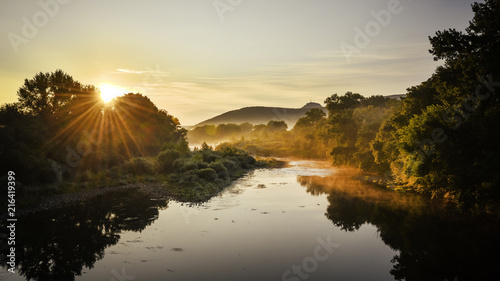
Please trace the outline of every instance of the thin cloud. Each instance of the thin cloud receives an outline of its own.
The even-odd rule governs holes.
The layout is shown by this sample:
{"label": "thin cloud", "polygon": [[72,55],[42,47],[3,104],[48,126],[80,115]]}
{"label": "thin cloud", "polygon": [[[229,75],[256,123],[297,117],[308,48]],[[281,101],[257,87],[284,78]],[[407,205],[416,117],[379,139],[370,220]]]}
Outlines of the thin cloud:
{"label": "thin cloud", "polygon": [[140,74],[144,73],[143,71],[139,71],[127,69],[116,69],[115,71],[120,73],[135,74]]}

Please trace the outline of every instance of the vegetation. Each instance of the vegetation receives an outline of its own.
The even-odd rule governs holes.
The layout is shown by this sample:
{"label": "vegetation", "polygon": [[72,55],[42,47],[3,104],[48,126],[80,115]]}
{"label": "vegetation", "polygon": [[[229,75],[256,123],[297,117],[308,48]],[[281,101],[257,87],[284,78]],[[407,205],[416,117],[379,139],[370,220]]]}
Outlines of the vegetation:
{"label": "vegetation", "polygon": [[42,197],[55,193],[138,182],[164,182],[173,195],[183,199],[204,200],[215,194],[231,180],[240,175],[247,169],[264,165],[264,161],[258,162],[246,153],[228,145],[220,145],[214,150],[206,145],[200,150],[191,152],[186,141],[186,130],[181,128],[178,120],[163,110],[158,109],[148,98],[140,94],[129,93],[108,104],[102,101],[99,90],[93,86],[82,85],[60,69],[52,73],[37,73],[33,79],[26,80],[18,92],[18,102],[0,107],[0,135],[2,139],[0,150],[1,158],[10,161],[2,161],[0,166],[4,176],[9,169],[16,173],[17,184],[17,194],[22,200],[21,204],[31,205]]}
{"label": "vegetation", "polygon": [[437,32],[431,39],[433,59],[445,61],[427,81],[407,89],[406,97],[400,100],[379,96],[365,97],[357,93],[335,94],[325,99],[328,116],[320,109],[312,108],[290,130],[283,120],[254,126],[248,123],[200,126],[189,132],[189,138],[199,143],[203,141],[211,143],[232,140],[235,145],[221,144],[214,149],[205,143],[196,152],[188,149],[185,130],[181,128],[178,120],[163,110],[158,109],[146,96],[131,93],[118,98],[111,104],[103,103],[95,87],[81,84],[59,69],[53,73],[40,73],[30,80],[26,80],[18,92],[18,103],[3,105],[0,111],[1,158],[10,160],[1,163],[2,170],[14,170],[18,174],[17,178],[32,186],[44,185],[43,191],[50,192],[57,183],[72,181],[108,185],[136,180],[147,181],[161,178],[171,185],[184,187],[183,194],[212,194],[242,171],[260,165],[248,153],[266,156],[295,156],[303,158],[331,159],[333,164],[351,166],[380,174],[393,189],[416,191],[434,197],[451,197],[466,210],[473,211],[498,212],[498,202],[500,198],[500,132],[497,128],[500,118],[500,100],[498,94],[500,82],[500,0],[488,0],[483,3],[473,3],[474,17],[464,33],[453,29]]}
{"label": "vegetation", "polygon": [[258,125],[234,145],[255,154],[281,156],[295,156],[305,158],[330,158],[335,165],[353,166],[368,171],[379,173],[392,189],[415,191],[434,197],[450,197],[462,206],[464,210],[497,213],[500,196],[500,146],[500,131],[496,128],[500,122],[500,99],[498,94],[500,86],[500,21],[500,0],[490,0],[471,5],[475,15],[465,33],[453,29],[437,32],[430,40],[432,47],[430,51],[435,60],[444,60],[444,64],[436,69],[435,73],[426,81],[407,90],[406,98],[395,100],[380,96],[366,98],[359,94],[350,92],[340,96],[335,94],[325,100],[328,116],[313,108],[289,130],[271,131],[269,125]]}

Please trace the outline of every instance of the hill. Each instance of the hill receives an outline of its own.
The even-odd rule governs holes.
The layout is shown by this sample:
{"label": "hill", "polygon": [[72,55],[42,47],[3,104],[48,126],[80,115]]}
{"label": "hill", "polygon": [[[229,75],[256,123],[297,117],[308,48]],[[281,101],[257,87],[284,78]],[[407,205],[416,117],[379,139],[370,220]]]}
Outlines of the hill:
{"label": "hill", "polygon": [[296,123],[299,118],[304,116],[306,112],[313,108],[320,108],[327,114],[327,110],[318,103],[310,102],[300,108],[265,107],[261,106],[247,107],[235,110],[229,111],[204,121],[197,124],[194,126],[215,125],[232,123],[239,124],[247,122],[254,125],[261,124],[267,124],[270,120],[279,121],[285,121],[290,129]]}

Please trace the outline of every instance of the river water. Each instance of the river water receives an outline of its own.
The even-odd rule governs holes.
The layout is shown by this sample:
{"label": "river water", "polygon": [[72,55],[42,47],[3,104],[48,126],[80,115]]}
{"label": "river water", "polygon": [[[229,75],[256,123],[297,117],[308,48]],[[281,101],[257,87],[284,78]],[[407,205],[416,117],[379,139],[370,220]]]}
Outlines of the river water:
{"label": "river water", "polygon": [[150,198],[139,192],[123,192],[113,193],[62,209],[44,212],[20,218],[16,228],[16,258],[20,269],[16,274],[7,273],[4,264],[0,276],[2,280],[220,280],[365,280],[369,281],[386,280],[496,280],[500,274],[500,248],[498,223],[482,218],[465,218],[443,203],[426,200],[418,196],[391,192],[356,180],[354,171],[346,169],[334,169],[324,162],[310,161],[291,161],[287,168],[256,170],[236,181],[222,193],[205,203],[197,205]]}

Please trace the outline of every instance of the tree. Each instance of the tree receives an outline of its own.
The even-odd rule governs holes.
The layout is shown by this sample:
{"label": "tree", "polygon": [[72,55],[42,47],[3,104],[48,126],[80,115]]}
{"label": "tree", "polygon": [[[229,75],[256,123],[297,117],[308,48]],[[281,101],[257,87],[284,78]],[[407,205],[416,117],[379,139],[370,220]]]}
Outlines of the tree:
{"label": "tree", "polygon": [[286,131],[288,127],[285,121],[276,121],[272,120],[268,122],[267,127],[267,128],[273,132],[284,132]]}
{"label": "tree", "polygon": [[52,73],[38,73],[31,80],[25,79],[23,86],[18,90],[18,94],[21,110],[33,115],[38,115],[47,120],[53,117],[71,101],[88,93],[90,88],[82,85],[73,79],[72,77],[61,70],[57,70]]}
{"label": "tree", "polygon": [[474,17],[464,32],[460,32],[454,29],[436,32],[435,36],[429,38],[432,45],[430,52],[436,60],[444,60],[444,65],[438,67],[432,77],[418,86],[409,88],[407,96],[403,101],[401,109],[382,125],[372,146],[375,162],[391,167],[392,173],[418,191],[435,195],[452,194],[465,209],[485,209],[495,205],[500,197],[500,179],[497,172],[500,168],[500,146],[500,133],[497,128],[500,118],[499,80],[500,60],[500,0],[486,0],[485,2],[473,4]]}
{"label": "tree", "polygon": [[361,104],[361,103],[365,98],[361,95],[357,93],[347,92],[346,94],[342,96],[338,96],[337,94],[333,94],[332,96],[327,98],[325,101],[326,107],[328,110],[330,115],[333,115],[337,110],[350,109],[354,108]]}
{"label": "tree", "polygon": [[465,80],[471,78],[475,81],[478,74],[484,76],[484,75],[493,74],[495,79],[498,79],[500,56],[500,16],[500,0],[487,0],[483,3],[473,3],[472,8],[475,17],[469,22],[469,27],[466,28],[465,33],[452,29],[436,32],[436,36],[429,38],[432,45],[431,53],[436,61],[441,59],[445,60],[445,64],[446,68],[461,70]]}
{"label": "tree", "polygon": [[321,109],[317,108],[313,108],[305,113],[306,116],[299,118],[299,119],[295,125],[294,128],[311,128],[315,126],[318,122],[326,116],[326,113]]}

